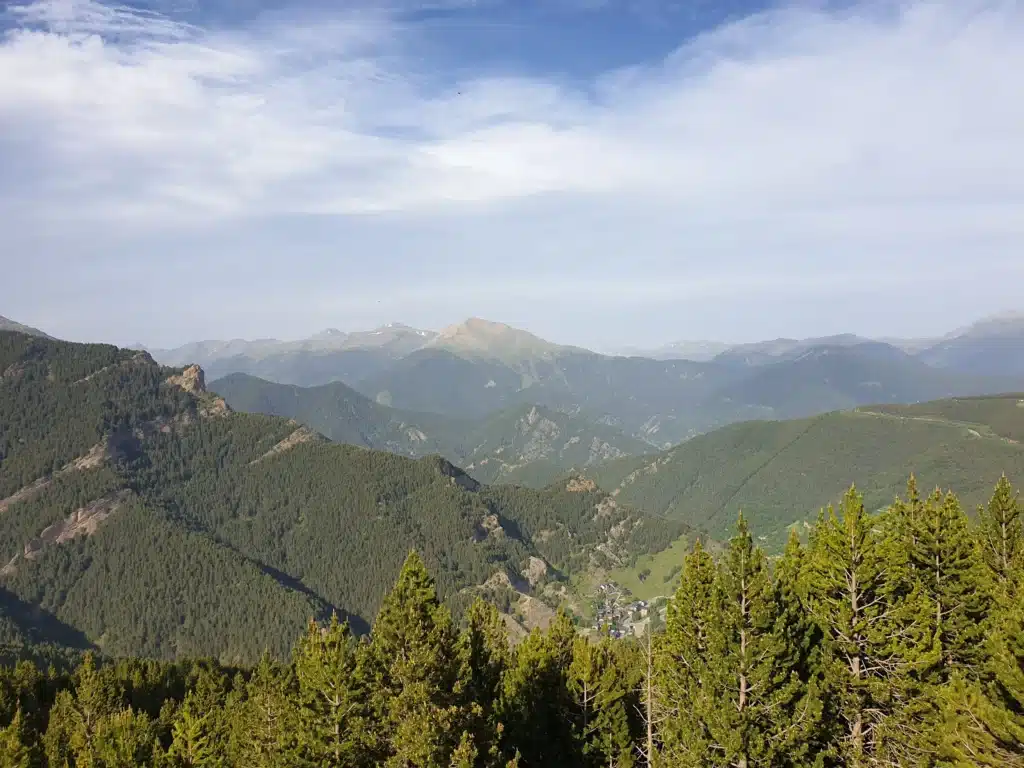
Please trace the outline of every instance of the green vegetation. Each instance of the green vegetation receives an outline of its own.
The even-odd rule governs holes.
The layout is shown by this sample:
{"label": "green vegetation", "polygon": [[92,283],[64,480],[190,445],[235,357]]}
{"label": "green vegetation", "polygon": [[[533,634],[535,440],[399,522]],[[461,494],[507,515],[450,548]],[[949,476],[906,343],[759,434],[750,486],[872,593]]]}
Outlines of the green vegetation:
{"label": "green vegetation", "polygon": [[88,653],[72,672],[44,671],[31,661],[0,669],[0,764],[28,768],[81,768],[383,766],[408,768],[659,767],[867,768],[872,765],[1021,767],[1024,760],[1024,507],[1004,477],[972,524],[955,495],[938,492],[922,498],[912,479],[905,496],[873,515],[853,487],[814,523],[806,547],[792,535],[781,558],[770,562],[741,516],[717,559],[697,542],[682,559],[679,586],[667,604],[664,631],[621,641],[580,637],[566,613],[510,648],[496,608],[477,600],[458,624],[438,598],[436,585],[418,554],[409,554],[368,635],[358,640],[338,618],[309,623],[284,664],[264,655],[255,667],[231,668],[209,661],[156,662],[133,659],[104,664]]}
{"label": "green vegetation", "polygon": [[470,423],[434,414],[406,412],[380,405],[340,382],[307,388],[275,383],[244,374],[233,374],[211,383],[210,388],[222,396],[233,409],[249,413],[259,413],[293,419],[310,427],[336,442],[389,451],[419,458],[435,452],[455,462],[461,459],[462,436],[469,431]]}
{"label": "green vegetation", "polygon": [[465,469],[475,478],[484,483],[512,483],[542,489],[572,471],[620,456],[643,454],[655,450],[651,444],[629,437],[616,429],[580,415],[571,415],[532,405],[518,406],[472,421],[427,413],[403,411],[376,403],[340,382],[308,388],[273,383],[242,374],[235,374],[211,383],[211,388],[223,396],[231,407],[241,411],[287,417],[309,426],[334,441],[418,457],[437,453]]}
{"label": "green vegetation", "polygon": [[15,321],[2,316],[0,316],[0,331],[9,331],[44,337],[49,337],[45,333],[40,330]]}
{"label": "green vegetation", "polygon": [[[232,412],[214,395],[204,392],[198,370],[163,369],[142,353],[0,333],[0,584],[12,597],[68,626],[111,657],[138,654],[160,658],[209,655],[230,663],[254,661],[265,649],[282,658],[306,619],[337,611],[363,632],[411,547],[419,550],[436,577],[441,596],[454,605],[463,591],[505,571],[517,583],[531,556],[544,559],[557,579],[611,557],[628,562],[635,554],[662,549],[686,530],[683,524],[639,515],[626,507],[606,504],[606,496],[592,487],[568,490],[566,483],[540,490],[484,487],[436,455],[419,460],[327,442],[285,419]],[[12,642],[27,635],[13,626],[7,632]]]}
{"label": "green vegetation", "polygon": [[608,572],[607,580],[618,584],[627,589],[634,598],[640,600],[650,600],[656,597],[669,595],[674,592],[681,570],[680,565],[685,555],[692,545],[692,536],[687,535],[679,538],[668,547],[660,552],[640,556],[632,567],[614,569]]}
{"label": "green vegetation", "polygon": [[986,378],[951,370],[933,368],[888,344],[872,343],[815,346],[791,357],[782,356],[762,365],[602,356],[577,350],[563,350],[513,365],[485,357],[460,355],[438,348],[422,349],[352,386],[366,395],[395,407],[477,419],[503,409],[530,403],[569,413],[585,412],[633,437],[665,447],[710,430],[745,419],[801,417],[878,402],[914,402],[951,396],[1000,392],[1022,388],[1020,376]]}
{"label": "green vegetation", "polygon": [[758,532],[760,542],[771,552],[780,552],[792,526],[809,526],[814,511],[838,499],[855,480],[871,510],[886,507],[899,491],[907,474],[913,472],[923,488],[945,483],[971,506],[981,502],[1001,473],[1024,473],[1024,447],[1019,443],[1024,415],[1020,394],[974,398],[965,398],[908,406],[874,406],[794,421],[740,423],[700,436],[658,456],[617,460],[587,473],[608,491],[619,489],[616,500],[682,522],[719,540],[728,536],[731,521],[741,510]]}

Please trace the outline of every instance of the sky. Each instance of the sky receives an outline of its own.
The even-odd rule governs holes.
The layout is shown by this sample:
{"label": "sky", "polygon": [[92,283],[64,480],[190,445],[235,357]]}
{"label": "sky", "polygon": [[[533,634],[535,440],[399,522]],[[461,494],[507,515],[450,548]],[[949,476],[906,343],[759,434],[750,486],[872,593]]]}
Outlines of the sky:
{"label": "sky", "polygon": [[0,1],[0,314],[68,339],[168,347],[199,339],[307,336],[329,326],[353,331],[392,322],[436,329],[474,315],[509,323],[559,342],[605,349],[691,339],[738,341],[851,332],[877,336],[932,336],[996,312],[1024,309],[1024,0],[927,0],[770,3],[763,0],[364,0],[146,0],[125,5],[91,0]]}

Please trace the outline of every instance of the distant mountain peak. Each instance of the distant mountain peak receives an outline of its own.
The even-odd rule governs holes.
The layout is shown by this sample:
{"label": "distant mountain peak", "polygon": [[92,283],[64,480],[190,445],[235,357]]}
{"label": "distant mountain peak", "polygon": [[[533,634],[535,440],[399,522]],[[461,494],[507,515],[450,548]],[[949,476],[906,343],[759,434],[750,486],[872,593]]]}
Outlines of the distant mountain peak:
{"label": "distant mountain peak", "polygon": [[1005,311],[981,319],[964,329],[960,335],[969,336],[1001,335],[1007,333],[1018,333],[1024,329],[1024,312],[1016,311]]}
{"label": "distant mountain peak", "polygon": [[432,340],[431,345],[446,348],[456,352],[500,359],[520,359],[550,354],[566,348],[545,340],[527,331],[513,327],[504,323],[486,320],[478,317],[471,317],[461,323],[446,327]]}

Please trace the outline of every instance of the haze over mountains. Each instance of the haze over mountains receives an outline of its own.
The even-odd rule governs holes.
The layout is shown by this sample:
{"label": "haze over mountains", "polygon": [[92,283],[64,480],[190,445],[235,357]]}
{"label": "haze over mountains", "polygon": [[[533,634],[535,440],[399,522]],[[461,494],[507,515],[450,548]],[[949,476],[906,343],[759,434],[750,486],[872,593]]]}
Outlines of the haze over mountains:
{"label": "haze over mountains", "polygon": [[[544,622],[557,604],[586,615],[591,585],[613,576],[632,584],[654,562],[667,577],[646,589],[667,595],[679,552],[698,536],[715,548],[742,510],[769,552],[778,552],[792,527],[801,528],[854,481],[864,488],[869,505],[884,506],[916,472],[924,484],[948,484],[970,504],[981,500],[1001,473],[1024,475],[1024,393],[1019,377],[980,377],[930,364],[891,345],[848,337],[729,350],[706,362],[605,356],[549,343],[515,329],[476,320],[431,336],[403,326],[361,335],[327,334],[281,353],[269,342],[191,348],[213,354],[324,357],[369,352],[391,359],[373,377],[352,387],[339,381],[306,388],[234,373],[209,384],[198,365],[162,367],[147,352],[62,342],[18,331],[0,333],[0,586],[7,602],[0,617],[22,641],[157,656],[212,654],[228,660],[252,660],[266,646],[280,655],[306,618],[338,609],[364,627],[411,546],[422,552],[454,608],[480,593],[502,605],[512,632]],[[1014,339],[1006,320],[951,338],[957,349],[993,349],[993,338]],[[959,395],[1001,386],[1009,394],[935,400],[953,389]],[[750,415],[799,418],[714,426]],[[655,443],[674,429],[685,436],[660,453]]]}
{"label": "haze over mountains", "polygon": [[172,350],[151,350],[156,359],[166,364],[199,363],[212,381],[234,373],[244,373],[274,383],[310,387],[339,381],[384,407],[474,421],[520,406],[539,406],[604,424],[635,440],[665,447],[725,424],[752,418],[793,418],[878,402],[908,403],[953,396],[1011,391],[1024,387],[1024,319],[1014,316],[982,321],[930,344],[906,339],[898,344],[871,340],[853,334],[797,340],[785,339],[729,346],[708,357],[717,347],[710,343],[676,344],[677,355],[655,350],[646,355],[611,356],[553,343],[506,325],[473,318],[437,333],[396,325],[350,334],[333,331],[295,342],[258,341],[199,342]]}

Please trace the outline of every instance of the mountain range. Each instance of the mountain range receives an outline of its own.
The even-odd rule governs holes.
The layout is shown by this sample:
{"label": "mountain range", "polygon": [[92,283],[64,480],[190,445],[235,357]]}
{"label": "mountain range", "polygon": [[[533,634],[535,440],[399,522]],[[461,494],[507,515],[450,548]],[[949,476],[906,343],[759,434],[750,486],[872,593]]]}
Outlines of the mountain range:
{"label": "mountain range", "polygon": [[611,356],[549,342],[525,331],[475,318],[436,333],[395,325],[357,334],[326,332],[301,342],[201,342],[174,350],[152,350],[154,357],[167,365],[201,364],[213,381],[238,372],[276,383],[308,387],[340,382],[381,405],[395,409],[477,422],[507,410],[537,406],[612,427],[635,441],[664,448],[720,426],[753,418],[794,418],[879,402],[909,403],[946,397],[982,394],[1024,389],[1024,318],[1006,317],[980,322],[912,352],[914,342],[885,343],[850,334],[800,340],[788,339],[729,346],[708,359],[709,347],[698,361],[669,356]]}
{"label": "mountain range", "polygon": [[[983,500],[1000,474],[1024,478],[1024,394],[1014,370],[1017,320],[1002,318],[977,325],[912,354],[894,344],[844,336],[725,350],[709,361],[607,356],[550,343],[513,328],[476,319],[427,337],[405,326],[363,336],[327,332],[301,349],[243,348],[247,360],[325,359],[364,354],[386,362],[359,382],[297,386],[235,372],[213,381],[185,353],[177,365],[162,365],[147,351],[58,341],[21,328],[0,334],[0,640],[152,656],[213,655],[228,661],[253,660],[265,647],[282,656],[307,618],[337,611],[364,628],[411,547],[422,552],[445,598],[457,612],[473,594],[485,594],[506,609],[509,626],[518,627],[562,604],[585,607],[587,584],[608,578],[639,586],[642,572],[663,561],[657,589],[668,590],[681,551],[698,535],[714,549],[742,511],[772,553],[855,481],[872,509],[887,505],[914,472],[923,490],[942,482],[972,505]],[[980,358],[990,362],[988,377],[969,373]]]}
{"label": "mountain range", "polygon": [[307,388],[269,382],[246,374],[232,374],[209,384],[235,410],[291,418],[338,442],[397,453],[416,458],[436,453],[462,467],[481,483],[503,482],[541,488],[576,469],[581,469],[610,459],[653,452],[655,447],[592,419],[531,405],[516,406],[472,420],[431,413],[395,409],[372,400],[339,382]]}
{"label": "mountain range", "polygon": [[338,612],[364,627],[413,547],[431,564],[442,593],[456,609],[473,589],[505,589],[506,599],[555,601],[565,579],[582,570],[627,562],[639,552],[660,550],[686,531],[685,525],[629,510],[590,484],[564,480],[544,490],[484,486],[437,455],[415,460],[384,452],[337,444],[290,419],[236,412],[207,388],[201,367],[162,368],[146,352],[64,342],[0,331],[0,586],[7,596],[0,625],[20,627],[34,611],[112,655],[139,654],[150,656],[213,655],[226,660],[254,660],[265,647],[283,656],[309,617]]}

